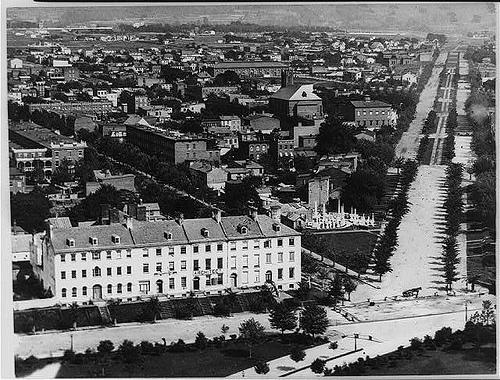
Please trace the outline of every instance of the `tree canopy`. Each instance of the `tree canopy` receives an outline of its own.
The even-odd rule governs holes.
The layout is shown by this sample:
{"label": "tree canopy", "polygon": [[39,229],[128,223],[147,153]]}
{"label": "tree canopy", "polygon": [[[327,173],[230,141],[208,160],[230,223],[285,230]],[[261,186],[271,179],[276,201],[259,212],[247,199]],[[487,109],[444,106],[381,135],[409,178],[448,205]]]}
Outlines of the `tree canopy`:
{"label": "tree canopy", "polygon": [[356,144],[356,139],[354,135],[354,130],[352,127],[344,125],[341,119],[336,117],[331,116],[326,119],[324,123],[322,123],[319,129],[319,134],[316,140],[316,145],[315,150],[320,155],[330,155],[348,153],[353,150]]}

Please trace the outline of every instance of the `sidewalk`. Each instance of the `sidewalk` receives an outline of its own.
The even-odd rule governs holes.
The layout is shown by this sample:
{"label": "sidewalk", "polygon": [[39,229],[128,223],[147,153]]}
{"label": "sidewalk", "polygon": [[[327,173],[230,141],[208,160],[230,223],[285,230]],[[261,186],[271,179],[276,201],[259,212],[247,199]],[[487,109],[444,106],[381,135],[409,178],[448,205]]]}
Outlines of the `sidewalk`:
{"label": "sidewalk", "polygon": [[33,335],[20,335],[14,334],[14,353],[23,358],[33,355],[39,358],[56,357],[62,356],[65,350],[70,348],[72,339],[75,352],[83,352],[88,348],[96,348],[100,341],[110,339],[117,348],[125,338],[139,344],[143,340],[162,343],[164,337],[168,343],[182,339],[187,343],[194,342],[197,332],[202,331],[209,338],[222,335],[221,328],[224,323],[229,329],[226,335],[239,334],[239,327],[242,321],[253,318],[261,323],[267,331],[277,331],[270,327],[269,314],[255,314],[246,312],[235,314],[231,317],[225,318],[210,316],[196,317],[191,320],[178,320],[174,319],[160,320],[155,323],[139,323],[121,324],[116,327],[107,328],[81,329],[74,331],[58,331]]}

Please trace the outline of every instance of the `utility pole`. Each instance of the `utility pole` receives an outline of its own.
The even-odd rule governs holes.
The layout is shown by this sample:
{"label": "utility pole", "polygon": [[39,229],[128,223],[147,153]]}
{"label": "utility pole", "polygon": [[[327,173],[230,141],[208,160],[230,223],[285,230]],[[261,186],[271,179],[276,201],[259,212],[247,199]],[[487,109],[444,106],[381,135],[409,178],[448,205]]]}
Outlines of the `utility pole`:
{"label": "utility pole", "polygon": [[359,334],[354,334],[354,349],[356,352],[357,348],[357,338],[359,338]]}
{"label": "utility pole", "polygon": [[467,307],[468,301],[465,301],[465,321],[466,323],[468,319],[467,316],[468,318],[467,311]]}
{"label": "utility pole", "polygon": [[73,351],[73,334],[70,334],[71,342],[71,351]]}

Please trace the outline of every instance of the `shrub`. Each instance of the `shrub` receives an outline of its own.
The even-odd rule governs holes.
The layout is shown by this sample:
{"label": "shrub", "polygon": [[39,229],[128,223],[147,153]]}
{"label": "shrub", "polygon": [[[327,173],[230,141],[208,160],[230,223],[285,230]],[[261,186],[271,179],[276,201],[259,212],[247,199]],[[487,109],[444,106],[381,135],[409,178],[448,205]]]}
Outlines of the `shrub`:
{"label": "shrub", "polygon": [[180,339],[176,342],[171,344],[170,347],[170,351],[173,352],[185,352],[188,350],[186,345],[184,341],[181,339]]}
{"label": "shrub", "polygon": [[329,346],[330,347],[328,348],[333,350],[338,348],[338,343],[336,340],[335,342],[331,342]]}
{"label": "shrub", "polygon": [[140,344],[140,349],[142,354],[145,355],[149,355],[154,353],[154,346],[151,342],[147,341],[142,341]]}
{"label": "shrub", "polygon": [[297,362],[302,361],[305,357],[306,355],[304,351],[297,347],[294,347],[291,352],[290,357],[293,361]]}
{"label": "shrub", "polygon": [[325,365],[325,361],[318,358],[311,363],[310,367],[312,371],[313,372],[319,374],[323,372]]}
{"label": "shrub", "polygon": [[72,362],[74,358],[75,354],[75,352],[73,350],[69,349],[64,351],[63,358],[64,361]]}
{"label": "shrub", "polygon": [[237,338],[237,334],[230,334],[230,338],[233,340],[236,340]]}
{"label": "shrub", "polygon": [[426,335],[424,338],[423,343],[426,348],[430,350],[436,350],[436,345],[433,338],[429,335]]}
{"label": "shrub", "polygon": [[166,347],[163,344],[155,343],[153,352],[152,354],[156,356],[161,354],[165,352],[166,351]]}
{"label": "shrub", "polygon": [[82,364],[84,363],[85,355],[81,353],[76,353],[71,363],[74,364]]}
{"label": "shrub", "polygon": [[[198,332],[197,336],[196,337],[194,345],[199,349],[203,349],[202,350],[206,348],[208,344],[208,341],[206,337],[202,332]],[[214,339],[215,341],[215,338]]]}
{"label": "shrub", "polygon": [[329,368],[325,368],[323,373],[325,377],[326,376],[333,376],[333,370]]}
{"label": "shrub", "polygon": [[97,346],[97,351],[102,354],[107,354],[111,353],[114,349],[114,344],[109,340],[102,340],[104,341],[100,341],[98,347]]}
{"label": "shrub", "polygon": [[120,346],[118,350],[121,356],[122,360],[126,363],[134,363],[134,362],[138,361],[140,353],[138,347],[134,346],[133,342],[129,340],[124,340],[122,344]]}
{"label": "shrub", "polygon": [[270,370],[268,364],[265,362],[260,362],[256,364],[254,368],[256,373],[259,374],[267,374],[269,371]]}
{"label": "shrub", "polygon": [[462,349],[463,341],[462,337],[461,337],[457,335],[453,335],[451,339],[450,343],[447,348],[449,350],[460,350]]}
{"label": "shrub", "polygon": [[423,344],[421,339],[415,337],[410,340],[410,348],[413,350],[420,350],[423,348]]}
{"label": "shrub", "polygon": [[449,327],[443,327],[443,328],[435,332],[434,341],[437,346],[441,346],[450,340],[452,336],[452,329]]}
{"label": "shrub", "polygon": [[36,356],[32,355],[30,356],[24,360],[24,364],[29,365],[27,366],[32,366],[38,364],[39,359]]}

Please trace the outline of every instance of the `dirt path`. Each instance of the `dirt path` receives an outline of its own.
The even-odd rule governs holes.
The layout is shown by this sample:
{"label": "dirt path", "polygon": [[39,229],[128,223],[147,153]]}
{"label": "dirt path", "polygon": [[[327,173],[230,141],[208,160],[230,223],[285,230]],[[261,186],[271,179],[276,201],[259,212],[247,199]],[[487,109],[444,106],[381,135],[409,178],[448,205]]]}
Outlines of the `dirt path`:
{"label": "dirt path", "polygon": [[403,133],[401,139],[395,149],[396,157],[401,157],[409,159],[415,159],[418,147],[419,138],[423,125],[423,123],[433,105],[435,97],[437,93],[439,82],[439,75],[442,70],[447,57],[447,51],[442,51],[437,58],[430,78],[420,95],[419,101],[416,108],[415,118],[411,123],[407,131]]}

